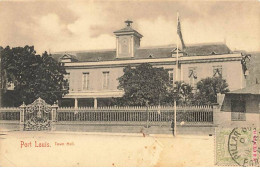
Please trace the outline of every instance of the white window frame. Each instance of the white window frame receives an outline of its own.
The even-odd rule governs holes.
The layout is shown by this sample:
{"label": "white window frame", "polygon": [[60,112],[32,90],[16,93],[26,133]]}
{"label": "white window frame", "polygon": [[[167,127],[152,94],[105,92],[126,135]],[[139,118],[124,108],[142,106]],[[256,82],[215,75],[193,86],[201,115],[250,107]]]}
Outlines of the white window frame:
{"label": "white window frame", "polygon": [[[169,68],[169,70],[167,67],[166,72],[167,70],[169,78],[169,82],[172,86],[174,83],[174,69],[173,68]],[[172,77],[171,75],[172,73]],[[171,79],[172,79],[172,80],[171,81]]]}
{"label": "white window frame", "polygon": [[111,72],[107,71],[103,71],[102,74],[103,72],[102,77],[102,89],[105,90],[109,89],[109,73]]}
{"label": "white window frame", "polygon": [[[65,75],[64,73],[64,79],[68,80],[68,90],[70,90],[70,73],[66,73]],[[64,88],[66,88],[65,86]]]}
{"label": "white window frame", "polygon": [[89,90],[89,72],[83,72],[82,75],[82,90],[84,91]]}

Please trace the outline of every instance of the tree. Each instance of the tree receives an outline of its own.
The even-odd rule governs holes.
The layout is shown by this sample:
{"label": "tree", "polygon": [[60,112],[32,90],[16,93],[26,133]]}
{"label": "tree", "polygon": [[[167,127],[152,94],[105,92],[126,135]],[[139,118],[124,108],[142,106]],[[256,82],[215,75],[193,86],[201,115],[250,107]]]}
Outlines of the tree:
{"label": "tree", "polygon": [[197,91],[194,97],[194,104],[204,105],[209,104],[216,103],[217,101],[217,93],[224,93],[229,92],[228,85],[226,81],[227,80],[222,79],[222,77],[215,77],[211,78],[209,77],[199,81],[197,84]]}
{"label": "tree", "polygon": [[[64,95],[68,93],[68,89],[64,89],[64,85],[68,82],[64,78],[64,74],[66,73],[65,69],[61,64],[56,61],[45,51],[42,55],[37,55],[35,50],[33,46],[17,47],[11,49],[8,45],[6,48],[1,51],[2,61],[2,68],[1,73],[5,79],[4,83],[6,88],[7,83],[10,82],[14,83],[14,90],[10,91],[4,88],[3,101],[12,100],[13,105],[17,106],[24,102],[27,104],[31,103],[40,96],[43,99],[48,103],[53,104],[57,100],[61,99]],[[5,101],[6,105],[9,103]]]}
{"label": "tree", "polygon": [[174,99],[175,99],[178,105],[191,105],[192,103],[193,95],[192,91],[192,87],[188,84],[182,81],[176,81],[174,87],[171,88],[170,93],[169,92],[165,103],[167,103],[171,105],[174,101]]}
{"label": "tree", "polygon": [[2,67],[1,56],[1,52],[3,49],[2,45],[1,47],[0,45],[0,107],[2,107],[2,90],[3,88],[2,83],[3,79],[2,74]]}
{"label": "tree", "polygon": [[135,68],[133,68],[130,66],[125,67],[123,71],[124,75],[118,78],[119,82],[118,89],[123,89],[125,93],[123,97],[117,100],[119,105],[142,106],[146,106],[147,101],[149,105],[157,105],[162,104],[168,93],[170,88],[169,77],[168,73],[165,69],[152,67],[152,65],[146,63],[140,65]]}

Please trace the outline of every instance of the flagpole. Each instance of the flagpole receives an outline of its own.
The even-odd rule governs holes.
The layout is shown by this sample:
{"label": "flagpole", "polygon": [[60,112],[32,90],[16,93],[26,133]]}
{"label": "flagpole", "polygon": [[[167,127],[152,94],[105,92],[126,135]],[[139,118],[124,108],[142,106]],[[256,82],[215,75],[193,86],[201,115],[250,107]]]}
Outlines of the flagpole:
{"label": "flagpole", "polygon": [[178,56],[179,52],[177,51],[179,51],[178,42],[178,30],[179,18],[179,14],[177,11],[177,33],[176,31],[177,35],[176,47],[177,45],[176,50],[177,48],[176,60],[176,81],[178,81]]}
{"label": "flagpole", "polygon": [[[177,11],[177,29],[176,34],[177,32],[177,39],[176,44],[177,48],[176,46],[177,51],[176,56],[176,72],[175,70],[176,74],[176,80],[174,81],[178,81],[178,49],[179,51],[178,46],[178,29],[179,19],[178,21],[179,17],[179,13]],[[174,99],[174,135],[176,138],[177,134],[177,128],[176,130],[177,126],[177,119],[176,121],[177,117],[177,105],[175,97]],[[177,93],[178,95],[178,92]]]}

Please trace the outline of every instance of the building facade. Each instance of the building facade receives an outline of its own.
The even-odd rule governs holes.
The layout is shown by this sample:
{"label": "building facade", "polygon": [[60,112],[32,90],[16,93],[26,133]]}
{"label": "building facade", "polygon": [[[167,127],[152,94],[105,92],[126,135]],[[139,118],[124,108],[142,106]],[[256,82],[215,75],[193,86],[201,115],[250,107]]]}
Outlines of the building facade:
{"label": "building facade", "polygon": [[178,60],[179,66],[176,68],[177,53],[177,49],[175,45],[162,46],[158,47],[141,47],[141,40],[143,36],[138,32],[132,28],[132,21],[125,21],[126,25],[124,28],[114,32],[116,43],[116,49],[106,50],[101,50],[69,52],[61,52],[52,54],[54,58],[63,63],[68,73],[66,77],[69,81],[69,92],[62,101],[61,105],[78,107],[81,106],[92,106],[96,107],[106,105],[112,97],[123,97],[124,91],[118,89],[118,78],[123,75],[123,68],[128,65],[135,66],[144,63],[149,63],[156,67],[162,67],[168,70],[170,81],[184,81],[194,87],[200,79],[208,77],[220,76],[227,80],[230,90],[236,90],[245,87],[246,77],[243,71],[241,63],[242,56],[241,53],[232,52],[224,43],[216,43],[202,44],[186,45],[185,49],[178,49]]}

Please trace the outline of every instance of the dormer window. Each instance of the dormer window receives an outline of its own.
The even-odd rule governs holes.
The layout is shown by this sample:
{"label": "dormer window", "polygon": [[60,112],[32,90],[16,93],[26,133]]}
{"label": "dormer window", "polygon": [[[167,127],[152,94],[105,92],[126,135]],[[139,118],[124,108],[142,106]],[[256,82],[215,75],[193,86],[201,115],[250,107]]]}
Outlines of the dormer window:
{"label": "dormer window", "polygon": [[65,63],[78,61],[76,58],[76,56],[71,54],[64,54],[60,59],[61,63]]}
{"label": "dormer window", "polygon": [[[177,48],[175,48],[175,49],[171,51],[172,55],[172,57],[177,57]],[[184,56],[183,55],[183,51],[180,49],[178,49],[178,57]]]}

